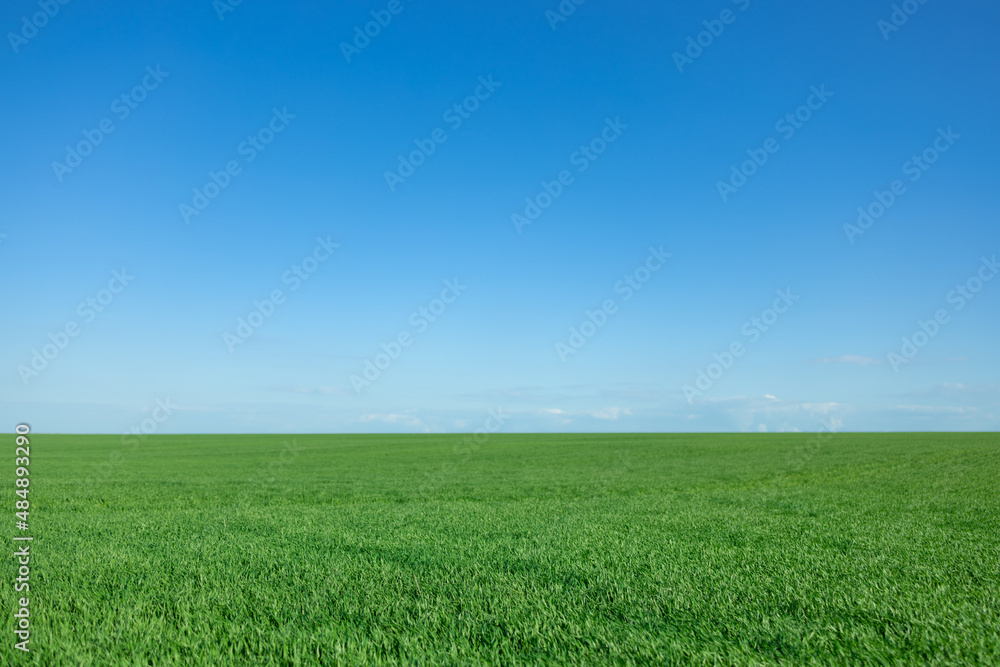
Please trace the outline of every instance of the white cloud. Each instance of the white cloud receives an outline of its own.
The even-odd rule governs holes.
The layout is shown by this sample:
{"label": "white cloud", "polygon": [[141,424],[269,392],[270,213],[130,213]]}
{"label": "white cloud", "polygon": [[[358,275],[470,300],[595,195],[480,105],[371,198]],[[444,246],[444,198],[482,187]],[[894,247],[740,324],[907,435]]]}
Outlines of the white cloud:
{"label": "white cloud", "polygon": [[842,410],[845,406],[842,404],[834,402],[827,402],[825,403],[804,403],[800,404],[801,408],[807,412],[825,415],[838,410]]}
{"label": "white cloud", "polygon": [[[757,431],[762,424],[771,431],[790,431],[813,432],[819,429],[825,419],[836,424],[835,413],[849,412],[850,406],[834,402],[815,403],[787,401],[770,394],[758,396],[738,396],[706,399],[697,403],[698,408],[697,417],[699,421],[729,425],[723,427],[748,432]],[[688,419],[692,419],[692,415],[688,414]]]}
{"label": "white cloud", "polygon": [[392,424],[396,424],[421,430],[429,434],[432,430],[421,420],[411,414],[387,413],[389,414],[377,413],[371,413],[360,417],[360,422],[367,423],[377,421]]}
{"label": "white cloud", "polygon": [[951,414],[964,415],[977,412],[977,408],[973,407],[934,406],[918,405],[899,405],[888,408],[891,410],[929,415],[946,414]]}
{"label": "white cloud", "polygon": [[627,408],[623,409],[618,407],[606,407],[599,410],[589,412],[589,415],[597,419],[614,420],[618,420],[621,415],[629,416],[632,414],[631,410]]}

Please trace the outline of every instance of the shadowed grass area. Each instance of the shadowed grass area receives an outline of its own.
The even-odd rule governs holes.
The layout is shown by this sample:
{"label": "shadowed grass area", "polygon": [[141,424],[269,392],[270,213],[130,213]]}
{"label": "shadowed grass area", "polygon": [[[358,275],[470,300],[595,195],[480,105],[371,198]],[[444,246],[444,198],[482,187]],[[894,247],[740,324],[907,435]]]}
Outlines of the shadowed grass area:
{"label": "shadowed grass area", "polygon": [[[119,436],[31,436],[32,653],[15,652],[10,612],[0,662],[42,665],[595,664],[1000,664],[1000,437],[996,434],[839,434],[818,445],[806,435],[495,435],[472,449],[458,436],[161,436],[123,442]],[[12,585],[2,585],[4,609],[15,609]],[[12,464],[4,481],[13,521]],[[5,558],[6,582],[15,578],[15,559]]]}

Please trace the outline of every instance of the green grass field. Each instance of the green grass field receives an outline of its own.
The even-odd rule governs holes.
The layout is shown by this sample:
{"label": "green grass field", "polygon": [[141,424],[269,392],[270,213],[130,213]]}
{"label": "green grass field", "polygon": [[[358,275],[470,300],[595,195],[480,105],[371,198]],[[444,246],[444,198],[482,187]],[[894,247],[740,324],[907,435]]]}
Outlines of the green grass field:
{"label": "green grass field", "polygon": [[[475,451],[455,436],[294,436],[153,436],[133,448],[116,436],[31,436],[32,653],[13,650],[15,560],[5,558],[3,596],[8,631],[0,648],[0,663],[46,665],[376,665],[913,664],[1000,665],[1000,434],[839,434],[816,446],[805,434],[780,435],[493,435]],[[4,475],[13,525],[13,464]]]}

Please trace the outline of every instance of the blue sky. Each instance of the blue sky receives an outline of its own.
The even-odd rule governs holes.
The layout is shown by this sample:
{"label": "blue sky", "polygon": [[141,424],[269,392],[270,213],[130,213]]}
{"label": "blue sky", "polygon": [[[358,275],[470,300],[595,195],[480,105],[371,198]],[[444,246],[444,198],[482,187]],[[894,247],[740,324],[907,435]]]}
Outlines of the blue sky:
{"label": "blue sky", "polygon": [[469,432],[501,410],[504,431],[654,431],[995,430],[1000,422],[997,273],[1000,133],[996,126],[999,8],[986,2],[841,2],[835,6],[738,0],[672,4],[631,2],[321,3],[299,8],[276,3],[179,2],[152,8],[124,2],[51,4],[15,0],[0,15],[7,134],[0,208],[0,306],[6,317],[0,360],[0,409],[7,424],[27,421],[38,432]]}

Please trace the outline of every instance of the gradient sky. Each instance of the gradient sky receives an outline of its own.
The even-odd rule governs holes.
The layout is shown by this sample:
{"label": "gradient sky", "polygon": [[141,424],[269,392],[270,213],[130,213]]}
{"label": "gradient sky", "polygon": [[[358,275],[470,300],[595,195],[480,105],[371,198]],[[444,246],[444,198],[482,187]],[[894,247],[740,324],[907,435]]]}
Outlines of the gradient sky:
{"label": "gradient sky", "polygon": [[[991,272],[983,262],[999,254],[998,5],[983,1],[927,2],[891,32],[893,2],[585,2],[556,22],[559,2],[392,3],[397,12],[362,49],[346,54],[343,46],[391,3],[171,2],[70,2],[32,31],[38,1],[10,0],[0,15],[6,144],[0,168],[0,309],[4,314],[0,409],[9,428],[24,420],[37,432],[125,432],[144,423],[158,432],[465,432],[484,426],[491,409],[506,416],[503,431],[815,431],[828,424],[843,430],[995,430],[1000,424],[999,280],[985,282],[970,301],[951,291]],[[615,310],[580,349],[562,359],[556,347],[609,299]],[[446,137],[411,175],[390,189],[385,174],[437,131]],[[233,160],[238,172],[207,206],[187,221],[180,208]],[[564,171],[562,192],[532,224],[518,227],[511,218]],[[239,345],[224,338],[276,289],[284,301]],[[844,232],[897,179],[905,190],[862,235]],[[411,342],[368,386],[352,381],[399,334]],[[724,201],[718,187],[750,152],[768,160]],[[114,127],[71,172],[54,165],[104,122]],[[629,299],[625,281],[661,248],[670,257]],[[904,365],[889,363],[921,322],[934,332]],[[798,297],[759,337],[751,318],[767,317],[779,289]],[[445,291],[448,280],[465,287],[432,323],[419,314]],[[286,118],[262,151],[243,143],[270,124],[276,109]],[[946,150],[925,171],[909,162],[950,132]],[[603,134],[616,137],[593,161],[577,151]],[[745,352],[725,369],[709,366],[737,341]],[[319,238],[338,246],[325,261],[310,265]],[[719,28],[689,62],[674,56]],[[459,128],[452,112],[479,90]],[[316,270],[304,281],[288,272],[305,262]],[[699,371],[717,376],[694,396]],[[776,125],[798,109],[805,122]],[[110,282],[122,269],[134,280]],[[822,104],[811,89],[833,93]],[[100,313],[85,303],[105,299]]]}

